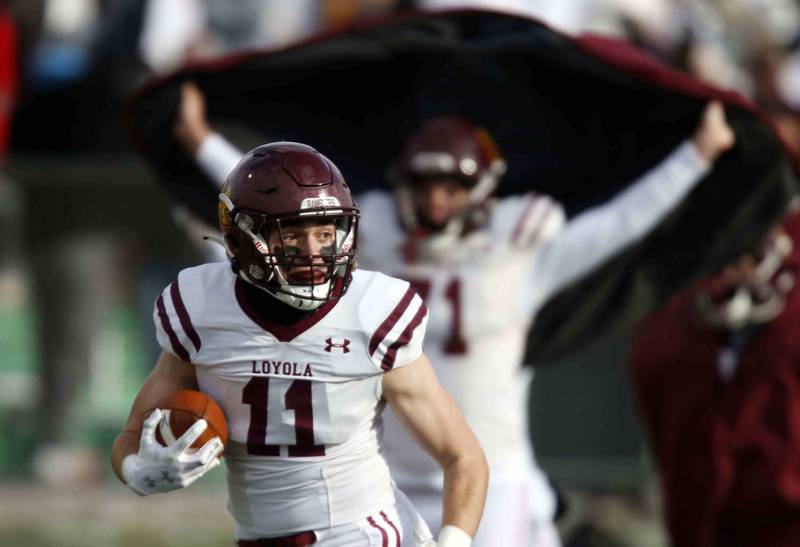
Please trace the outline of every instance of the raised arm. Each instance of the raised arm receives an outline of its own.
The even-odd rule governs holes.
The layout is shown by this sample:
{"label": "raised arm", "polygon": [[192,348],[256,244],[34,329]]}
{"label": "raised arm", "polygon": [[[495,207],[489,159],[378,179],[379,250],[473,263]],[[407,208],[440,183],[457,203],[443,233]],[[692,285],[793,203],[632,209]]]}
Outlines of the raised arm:
{"label": "raised arm", "polygon": [[618,252],[642,239],[684,198],[709,171],[714,161],[734,144],[735,136],[725,119],[723,105],[714,101],[706,107],[699,126],[692,139],[685,141],[663,160],[633,184],[610,201],[587,210],[569,221],[561,234],[541,246],[532,260],[534,291],[528,307],[534,311],[557,292],[599,266]]}
{"label": "raised arm", "polygon": [[455,547],[468,546],[477,529],[483,510],[488,480],[488,468],[484,454],[475,436],[465,421],[452,398],[440,385],[427,357],[423,354],[408,365],[384,374],[382,383],[384,396],[399,419],[419,445],[436,460],[444,472],[444,491],[442,529],[438,541],[438,547]]}
{"label": "raised arm", "polygon": [[194,158],[198,165],[209,178],[221,187],[230,172],[244,154],[220,135],[212,130],[207,120],[205,99],[201,90],[192,82],[187,82],[182,85],[181,92],[181,100],[177,118],[173,131],[176,138],[190,156]]}

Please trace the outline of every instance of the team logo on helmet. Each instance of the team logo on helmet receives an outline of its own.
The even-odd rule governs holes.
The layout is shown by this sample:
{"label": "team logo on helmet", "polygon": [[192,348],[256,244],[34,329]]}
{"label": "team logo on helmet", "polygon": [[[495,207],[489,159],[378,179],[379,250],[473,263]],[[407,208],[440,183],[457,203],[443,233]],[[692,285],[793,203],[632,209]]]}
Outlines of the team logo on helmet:
{"label": "team logo on helmet", "polygon": [[231,192],[228,183],[226,182],[221,189],[218,204],[218,216],[220,227],[223,231],[230,229],[231,223],[230,209],[231,201]]}

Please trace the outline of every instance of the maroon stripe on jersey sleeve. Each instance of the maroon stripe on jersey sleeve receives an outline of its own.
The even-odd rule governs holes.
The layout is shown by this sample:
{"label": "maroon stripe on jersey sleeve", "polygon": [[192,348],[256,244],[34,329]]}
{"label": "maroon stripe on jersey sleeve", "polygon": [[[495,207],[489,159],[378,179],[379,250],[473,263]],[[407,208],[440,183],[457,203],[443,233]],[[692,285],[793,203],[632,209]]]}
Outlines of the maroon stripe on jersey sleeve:
{"label": "maroon stripe on jersey sleeve", "polygon": [[387,371],[393,368],[397,352],[399,348],[407,344],[410,340],[414,330],[417,328],[427,314],[427,309],[425,305],[421,303],[420,307],[412,319],[400,335],[396,341],[389,346],[381,364],[382,370]]}
{"label": "maroon stripe on jersey sleeve", "polygon": [[368,353],[372,356],[380,344],[396,324],[405,312],[414,296],[416,294],[413,288],[410,286],[400,301],[375,332],[370,339],[368,347]]}
{"label": "maroon stripe on jersey sleeve", "polygon": [[[524,246],[528,246],[536,240],[538,234],[546,223],[553,210],[553,203],[547,198],[533,193],[530,201],[515,228],[512,234],[511,240],[513,244],[521,244]],[[538,215],[534,221],[533,225],[529,225],[534,218],[534,213],[539,208]]]}
{"label": "maroon stripe on jersey sleeve", "polygon": [[191,319],[182,300],[177,281],[175,281],[170,286],[170,292],[173,304],[178,316],[181,325],[184,331],[194,346],[197,351],[199,351],[201,347],[201,341],[199,336],[192,324]]}
{"label": "maroon stripe on jersey sleeve", "polygon": [[368,523],[374,528],[378,529],[380,531],[382,539],[382,547],[388,547],[388,535],[386,531],[381,526],[376,523],[374,519],[371,516],[367,518]]}
{"label": "maroon stripe on jersey sleeve", "polygon": [[527,235],[522,243],[523,246],[529,246],[537,241],[544,226],[546,225],[554,211],[554,206],[549,200],[543,204],[543,210],[537,219],[533,228],[529,229]]}
{"label": "maroon stripe on jersey sleeve", "polygon": [[532,194],[528,203],[525,208],[512,233],[511,240],[512,242],[516,243],[521,234],[523,228],[534,206],[538,199],[538,194]]}
{"label": "maroon stripe on jersey sleeve", "polygon": [[178,339],[176,334],[172,328],[171,324],[164,305],[163,296],[160,294],[156,302],[157,312],[159,318],[163,329],[168,336],[174,353],[183,361],[190,362],[190,358],[188,353]]}
{"label": "maroon stripe on jersey sleeve", "polygon": [[393,522],[389,518],[384,511],[381,511],[380,514],[383,518],[386,523],[393,529],[396,540],[396,545],[399,547],[401,544],[401,539],[400,534],[397,528]]}

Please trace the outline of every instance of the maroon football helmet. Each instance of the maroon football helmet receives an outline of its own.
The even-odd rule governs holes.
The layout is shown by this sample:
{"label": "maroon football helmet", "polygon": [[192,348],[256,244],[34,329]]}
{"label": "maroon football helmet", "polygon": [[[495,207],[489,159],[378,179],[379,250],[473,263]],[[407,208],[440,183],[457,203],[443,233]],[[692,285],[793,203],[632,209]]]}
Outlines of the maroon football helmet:
{"label": "maroon football helmet", "polygon": [[395,185],[402,218],[407,230],[412,232],[425,222],[415,209],[412,197],[417,183],[427,180],[449,178],[461,182],[469,191],[469,208],[448,221],[443,230],[460,236],[476,224],[481,224],[485,213],[485,205],[497,186],[499,179],[505,172],[506,166],[494,141],[486,130],[462,118],[450,116],[430,118],[408,137],[399,157],[390,170],[389,175]]}
{"label": "maroon football helmet", "polygon": [[[246,281],[265,290],[291,306],[301,309],[314,309],[326,301],[338,298],[344,294],[356,265],[358,210],[352,199],[349,188],[339,170],[330,160],[307,145],[289,142],[278,142],[260,146],[247,153],[228,176],[219,197],[219,221],[225,247],[235,271]],[[335,243],[315,256],[270,245],[270,236],[277,234],[280,239],[288,223],[313,220],[335,225]],[[289,280],[289,269],[306,266],[313,274],[322,271],[325,275],[311,275],[307,284]]]}

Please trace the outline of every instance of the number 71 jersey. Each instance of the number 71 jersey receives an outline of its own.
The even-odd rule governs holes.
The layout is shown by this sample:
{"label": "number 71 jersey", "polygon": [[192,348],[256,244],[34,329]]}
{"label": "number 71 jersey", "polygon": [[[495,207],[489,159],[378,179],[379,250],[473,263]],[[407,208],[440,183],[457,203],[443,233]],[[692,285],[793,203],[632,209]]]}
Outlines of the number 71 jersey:
{"label": "number 71 jersey", "polygon": [[421,354],[428,311],[408,283],[374,272],[356,271],[347,293],[341,299],[324,304],[313,315],[290,327],[268,322],[248,300],[245,282],[233,274],[228,263],[215,263],[184,270],[157,300],[154,315],[158,340],[163,349],[194,365],[200,389],[215,399],[226,414],[230,439],[226,452],[231,511],[237,523],[237,537],[265,537],[355,521],[393,503],[391,481],[380,447],[383,373],[411,362]]}

